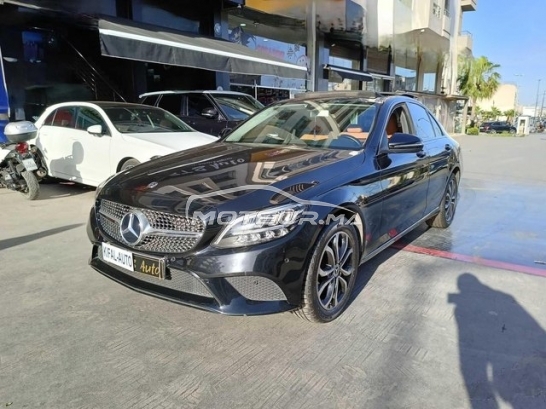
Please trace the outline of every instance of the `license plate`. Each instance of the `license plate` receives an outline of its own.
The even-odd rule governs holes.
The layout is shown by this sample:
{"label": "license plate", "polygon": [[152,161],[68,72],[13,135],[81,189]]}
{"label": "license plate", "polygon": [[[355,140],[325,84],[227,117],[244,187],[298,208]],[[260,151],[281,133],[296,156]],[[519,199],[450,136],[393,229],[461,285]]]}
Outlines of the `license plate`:
{"label": "license plate", "polygon": [[165,276],[165,269],[164,260],[133,253],[119,248],[103,242],[102,247],[103,260],[123,268],[127,270],[152,276],[162,280]]}
{"label": "license plate", "polygon": [[27,171],[33,171],[38,169],[38,168],[34,160],[35,159],[29,158],[27,159],[23,159],[22,162],[24,166]]}

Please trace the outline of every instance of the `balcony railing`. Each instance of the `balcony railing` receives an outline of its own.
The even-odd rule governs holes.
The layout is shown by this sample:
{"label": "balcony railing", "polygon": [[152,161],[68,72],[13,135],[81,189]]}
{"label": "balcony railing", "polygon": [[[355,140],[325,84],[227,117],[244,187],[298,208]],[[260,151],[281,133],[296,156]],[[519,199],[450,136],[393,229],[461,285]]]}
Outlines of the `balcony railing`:
{"label": "balcony railing", "polygon": [[432,12],[433,15],[438,18],[441,19],[442,15],[442,7],[436,3],[433,3]]}

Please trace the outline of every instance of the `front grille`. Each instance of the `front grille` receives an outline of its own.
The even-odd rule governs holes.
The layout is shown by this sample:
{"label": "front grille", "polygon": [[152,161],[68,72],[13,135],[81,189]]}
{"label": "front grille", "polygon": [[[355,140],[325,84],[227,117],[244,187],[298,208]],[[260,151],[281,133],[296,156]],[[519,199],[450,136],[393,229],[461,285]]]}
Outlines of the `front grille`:
{"label": "front grille", "polygon": [[166,279],[162,280],[156,278],[142,273],[131,271],[121,268],[104,260],[101,249],[99,249],[98,254],[99,259],[119,271],[138,279],[139,280],[178,291],[208,298],[213,298],[212,294],[202,282],[191,274],[184,271],[173,269],[168,270]]}
{"label": "front grille", "polygon": [[[118,242],[125,243],[121,236],[120,229],[120,222],[124,215],[132,211],[140,211],[145,215],[152,229],[157,230],[152,233],[145,236],[139,244],[128,246],[137,250],[161,253],[181,253],[186,252],[194,248],[204,232],[204,224],[199,218],[186,217],[155,211],[144,209],[140,209],[106,200],[101,200],[98,214],[98,221],[102,231],[108,236]],[[193,237],[183,237],[184,233],[192,233]],[[176,233],[182,234],[176,237]]]}
{"label": "front grille", "polygon": [[286,296],[279,286],[274,282],[267,278],[258,276],[237,276],[235,277],[230,277],[226,278],[230,285],[246,299],[254,301],[281,301],[286,300]]}

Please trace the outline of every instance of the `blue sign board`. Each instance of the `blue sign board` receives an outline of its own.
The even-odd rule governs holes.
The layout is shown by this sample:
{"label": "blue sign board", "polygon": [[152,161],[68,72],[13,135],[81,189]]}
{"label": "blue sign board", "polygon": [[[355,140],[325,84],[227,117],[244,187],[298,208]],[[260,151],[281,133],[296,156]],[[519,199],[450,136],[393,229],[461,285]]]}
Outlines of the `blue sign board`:
{"label": "blue sign board", "polygon": [[3,59],[2,54],[0,48],[0,143],[7,142],[7,140],[4,134],[4,129],[9,121],[10,113],[9,102],[9,98],[6,85],[5,74],[3,63]]}

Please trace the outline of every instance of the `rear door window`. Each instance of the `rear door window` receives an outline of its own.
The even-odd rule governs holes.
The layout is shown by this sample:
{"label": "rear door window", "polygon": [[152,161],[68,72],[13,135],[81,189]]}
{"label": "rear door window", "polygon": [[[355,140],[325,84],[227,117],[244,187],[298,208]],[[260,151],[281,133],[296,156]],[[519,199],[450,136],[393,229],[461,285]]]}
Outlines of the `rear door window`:
{"label": "rear door window", "polygon": [[57,111],[58,110],[55,110],[51,112],[45,120],[44,119],[43,125],[49,126],[52,125],[55,115]]}
{"label": "rear door window", "polygon": [[158,106],[173,114],[177,116],[182,116],[182,105],[181,101],[182,99],[180,94],[164,94],[159,101]]}
{"label": "rear door window", "polygon": [[76,120],[76,107],[64,107],[57,109],[51,125],[54,126],[69,128],[75,128]]}
{"label": "rear door window", "polygon": [[411,102],[407,104],[414,123],[417,135],[420,138],[424,141],[428,141],[433,139],[435,137],[435,133],[428,113],[426,109],[421,106]]}
{"label": "rear door window", "polygon": [[429,113],[429,117],[436,136],[441,136],[445,135],[445,133],[442,128],[441,126],[433,116]]}

